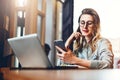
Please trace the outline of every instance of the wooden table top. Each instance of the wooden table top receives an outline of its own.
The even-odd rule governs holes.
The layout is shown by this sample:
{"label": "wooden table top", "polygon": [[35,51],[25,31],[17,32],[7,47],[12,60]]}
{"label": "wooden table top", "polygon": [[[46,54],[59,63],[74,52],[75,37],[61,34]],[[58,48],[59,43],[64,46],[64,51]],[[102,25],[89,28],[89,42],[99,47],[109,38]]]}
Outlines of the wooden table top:
{"label": "wooden table top", "polygon": [[8,68],[1,68],[0,71],[3,75],[4,80],[120,80],[120,69],[109,69],[95,70],[91,70],[85,69],[87,70],[83,69],[84,70],[80,69],[64,69],[60,70],[59,68],[59,70],[49,69],[32,69],[28,70],[30,69],[18,70],[12,70]]}

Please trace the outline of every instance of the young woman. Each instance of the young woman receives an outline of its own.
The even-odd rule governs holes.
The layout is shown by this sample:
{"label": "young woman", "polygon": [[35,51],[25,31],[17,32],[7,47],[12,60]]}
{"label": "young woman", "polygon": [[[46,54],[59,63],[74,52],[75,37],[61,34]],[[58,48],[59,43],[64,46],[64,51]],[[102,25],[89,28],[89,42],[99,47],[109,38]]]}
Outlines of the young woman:
{"label": "young woman", "polygon": [[[65,44],[66,50],[67,51],[62,50],[60,47],[56,46],[57,50],[58,50],[62,53],[57,53],[57,55],[60,60],[60,65],[63,64],[72,64],[85,67],[91,69],[98,69],[113,68],[113,57],[112,46],[109,40],[106,39],[100,36],[100,20],[99,16],[95,10],[90,8],[86,8],[82,10],[82,14],[80,16],[78,21],[79,25],[77,32],[72,33],[70,37],[67,40]],[[69,45],[70,45],[73,40],[74,42],[74,51],[73,51],[69,49]]]}

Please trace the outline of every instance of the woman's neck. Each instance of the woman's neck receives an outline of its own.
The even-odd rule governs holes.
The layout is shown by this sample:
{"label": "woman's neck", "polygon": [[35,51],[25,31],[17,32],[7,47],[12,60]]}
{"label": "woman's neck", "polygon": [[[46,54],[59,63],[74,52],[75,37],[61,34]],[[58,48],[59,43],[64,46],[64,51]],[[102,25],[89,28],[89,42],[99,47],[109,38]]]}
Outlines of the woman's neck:
{"label": "woman's neck", "polygon": [[85,38],[88,44],[90,41],[91,41],[92,37],[93,36],[89,36],[85,37]]}

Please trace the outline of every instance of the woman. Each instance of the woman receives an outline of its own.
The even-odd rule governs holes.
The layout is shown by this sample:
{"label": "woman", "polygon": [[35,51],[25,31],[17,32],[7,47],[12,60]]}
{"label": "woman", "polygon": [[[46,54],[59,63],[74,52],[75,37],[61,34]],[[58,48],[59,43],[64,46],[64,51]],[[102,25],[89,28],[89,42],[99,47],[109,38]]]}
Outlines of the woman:
{"label": "woman", "polygon": [[[72,33],[70,37],[67,40],[65,44],[66,50],[67,51],[62,50],[60,47],[56,46],[56,48],[62,53],[59,53],[57,54],[58,58],[62,61],[60,62],[64,62],[64,64],[72,64],[85,67],[91,69],[98,69],[113,68],[113,55],[111,43],[106,39],[101,37],[100,34],[100,19],[96,11],[90,8],[86,8],[82,10],[82,14],[80,16],[78,21],[79,25],[77,32]],[[74,49],[73,53],[69,48],[69,44],[70,45],[73,40],[75,44],[74,45]]]}

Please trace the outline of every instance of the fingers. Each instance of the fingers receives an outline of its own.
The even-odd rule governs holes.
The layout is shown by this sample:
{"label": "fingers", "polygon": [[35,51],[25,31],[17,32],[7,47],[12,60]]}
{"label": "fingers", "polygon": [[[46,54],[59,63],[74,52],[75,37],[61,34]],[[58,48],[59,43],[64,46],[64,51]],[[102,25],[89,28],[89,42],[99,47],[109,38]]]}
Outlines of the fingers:
{"label": "fingers", "polygon": [[62,57],[64,57],[64,55],[59,53],[57,53],[57,56],[61,58]]}
{"label": "fingers", "polygon": [[61,60],[63,61],[64,59],[64,54],[57,53],[57,57]]}
{"label": "fingers", "polygon": [[66,42],[65,45],[66,51],[68,49],[70,44]]}
{"label": "fingers", "polygon": [[80,38],[81,34],[79,32],[75,32],[74,35],[74,36],[76,39]]}
{"label": "fingers", "polygon": [[72,33],[72,34],[67,40],[65,44],[65,48],[68,49],[70,45],[73,40],[78,39],[80,38],[81,34],[80,32],[76,32]]}
{"label": "fingers", "polygon": [[65,51],[59,47],[57,46],[55,46],[57,50],[61,52],[61,53],[65,53]]}

